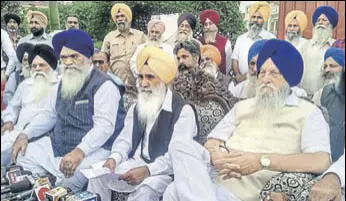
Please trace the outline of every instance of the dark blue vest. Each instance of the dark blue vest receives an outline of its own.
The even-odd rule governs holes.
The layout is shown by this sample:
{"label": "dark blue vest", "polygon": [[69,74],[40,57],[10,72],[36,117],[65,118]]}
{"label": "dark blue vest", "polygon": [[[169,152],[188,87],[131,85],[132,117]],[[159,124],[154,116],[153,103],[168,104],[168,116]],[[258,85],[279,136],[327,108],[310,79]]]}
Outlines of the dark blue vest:
{"label": "dark blue vest", "polygon": [[[94,96],[102,84],[108,80],[112,80],[109,76],[102,72],[94,68],[91,72],[89,77],[82,88],[72,100],[64,100],[61,96],[61,82],[58,91],[56,103],[57,121],[54,130],[51,135],[51,140],[55,157],[64,156],[75,148],[81,143],[82,139],[93,127],[94,103]],[[110,150],[115,139],[123,128],[124,120],[126,114],[123,106],[123,102],[121,98],[117,115],[115,130],[113,134],[102,147],[108,150]],[[119,89],[120,86],[116,85]],[[81,104],[76,104],[76,102]]]}
{"label": "dark blue vest", "polygon": [[338,88],[336,84],[326,86],[323,90],[321,100],[322,106],[328,110],[329,118],[330,135],[331,153],[333,162],[337,161],[341,156],[343,154],[345,145],[345,94],[341,91],[345,89],[342,85],[343,89]]}
{"label": "dark blue vest", "polygon": [[[184,100],[180,95],[173,92],[172,101],[172,112],[166,111],[162,109],[150,133],[149,138],[149,147],[148,145],[150,160],[146,158],[141,154],[142,159],[148,163],[154,162],[156,158],[163,155],[168,152],[169,143],[170,143],[176,121],[178,120],[182,109],[187,103]],[[134,154],[139,146],[142,150],[142,140],[144,136],[146,128],[140,123],[138,116],[137,107],[135,107],[134,111],[132,141],[132,150],[129,155],[129,158],[133,158]]]}

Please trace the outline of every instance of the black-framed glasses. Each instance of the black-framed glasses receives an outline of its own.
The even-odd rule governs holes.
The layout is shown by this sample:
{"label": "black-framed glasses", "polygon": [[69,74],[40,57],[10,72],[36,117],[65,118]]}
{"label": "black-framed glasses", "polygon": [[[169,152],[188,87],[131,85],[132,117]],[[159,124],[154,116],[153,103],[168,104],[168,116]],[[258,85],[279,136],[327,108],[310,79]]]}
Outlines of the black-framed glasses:
{"label": "black-framed glasses", "polygon": [[96,64],[103,65],[105,62],[103,60],[94,60],[92,61],[94,65],[98,65]]}

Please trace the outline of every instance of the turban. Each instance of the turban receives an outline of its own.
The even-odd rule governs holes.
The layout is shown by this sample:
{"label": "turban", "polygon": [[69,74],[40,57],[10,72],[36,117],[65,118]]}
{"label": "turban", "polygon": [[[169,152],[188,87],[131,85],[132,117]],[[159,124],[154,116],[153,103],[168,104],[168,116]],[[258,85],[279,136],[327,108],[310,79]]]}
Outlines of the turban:
{"label": "turban", "polygon": [[113,6],[111,10],[111,15],[114,22],[116,22],[116,17],[115,17],[118,12],[119,12],[123,13],[126,17],[128,22],[131,22],[132,20],[132,13],[131,9],[128,5],[121,3],[120,3],[113,5]]}
{"label": "turban", "polygon": [[259,2],[252,4],[249,10],[250,18],[257,12],[260,12],[265,22],[266,21],[267,21],[271,15],[271,8],[270,4],[269,4],[265,2]]}
{"label": "turban", "polygon": [[39,44],[35,45],[32,51],[29,55],[28,59],[30,66],[36,56],[39,56],[45,60],[50,66],[53,70],[55,70],[57,66],[57,59],[55,55],[54,50],[49,46],[45,44]]}
{"label": "turban", "polygon": [[149,46],[144,48],[138,53],[136,63],[137,67],[137,71],[140,72],[140,71],[144,65],[148,65],[151,70],[166,84],[169,84],[175,77],[178,70],[175,60],[161,49],[156,47]]}
{"label": "turban", "polygon": [[188,13],[185,13],[179,17],[178,20],[178,26],[180,26],[180,25],[183,21],[187,20],[187,21],[189,24],[192,30],[194,30],[196,26],[196,19],[192,14]]}
{"label": "turban", "polygon": [[157,19],[153,19],[149,21],[148,26],[148,32],[150,32],[150,31],[154,26],[155,25],[159,25],[159,28],[162,34],[165,30],[165,23],[162,21]]}
{"label": "turban", "polygon": [[285,20],[285,27],[287,28],[290,22],[294,19],[296,19],[298,22],[300,29],[300,33],[304,33],[303,32],[307,26],[308,21],[307,17],[305,13],[299,10],[293,10],[286,15]]}
{"label": "turban", "polygon": [[8,23],[10,19],[12,19],[16,21],[18,25],[21,23],[21,20],[19,16],[13,13],[8,13],[4,15],[4,19],[6,24]]}
{"label": "turban", "polygon": [[303,61],[301,56],[297,49],[287,41],[279,40],[275,39],[271,39],[266,42],[260,52],[258,57],[257,64],[257,70],[258,75],[262,66],[265,63],[267,59],[271,58],[273,62],[279,70],[280,72],[288,83],[291,88],[299,84],[302,78],[303,74]]}
{"label": "turban", "polygon": [[46,28],[47,24],[48,24],[48,20],[46,15],[44,13],[37,11],[33,11],[29,10],[27,16],[29,24],[31,19],[37,20],[39,24],[45,28]]}
{"label": "turban", "polygon": [[19,45],[16,50],[17,60],[18,58],[19,63],[22,63],[23,58],[25,53],[29,54],[30,56],[30,54],[33,50],[34,49],[34,45],[30,43],[23,43]]}
{"label": "turban", "polygon": [[324,56],[324,61],[325,61],[330,57],[331,57],[342,67],[344,67],[345,57],[345,51],[335,47],[330,47],[326,52]]}
{"label": "turban", "polygon": [[60,58],[60,54],[63,47],[63,46],[72,49],[89,58],[93,55],[94,51],[94,47],[93,42],[89,35],[85,32],[81,30],[67,30],[56,34],[53,38],[52,42],[57,58]]}
{"label": "turban", "polygon": [[218,66],[221,64],[221,55],[219,51],[215,46],[211,45],[202,45],[200,49],[201,49],[201,55],[203,55],[207,56],[213,60]]}
{"label": "turban", "polygon": [[218,25],[220,21],[220,17],[217,11],[213,10],[205,10],[201,12],[200,16],[200,20],[203,25],[207,19],[211,20],[216,26]]}
{"label": "turban", "polygon": [[264,45],[267,41],[268,40],[259,40],[255,42],[250,48],[248,54],[248,64],[249,64],[252,58],[256,56],[260,52]]}
{"label": "turban", "polygon": [[319,6],[314,12],[312,18],[313,25],[315,26],[316,23],[318,18],[323,14],[325,15],[333,26],[334,29],[338,23],[338,14],[335,9],[329,6]]}

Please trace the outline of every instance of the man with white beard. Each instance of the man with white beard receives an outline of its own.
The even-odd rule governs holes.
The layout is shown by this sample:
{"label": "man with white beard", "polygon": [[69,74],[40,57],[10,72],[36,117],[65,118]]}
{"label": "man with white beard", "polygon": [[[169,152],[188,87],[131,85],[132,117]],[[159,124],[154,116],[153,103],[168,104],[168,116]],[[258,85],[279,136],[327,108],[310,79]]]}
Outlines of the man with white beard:
{"label": "man with white beard", "polygon": [[242,81],[246,80],[247,76],[248,68],[248,53],[251,46],[255,41],[265,39],[272,39],[277,37],[269,32],[263,29],[265,23],[271,15],[271,7],[269,3],[263,2],[258,2],[253,4],[252,4],[249,10],[249,17],[250,19],[248,31],[237,38],[236,43],[233,50],[232,59],[232,67],[236,76],[236,81],[235,85],[242,82]]}
{"label": "man with white beard", "polygon": [[[62,74],[61,80],[58,84],[58,89],[53,92],[50,96],[49,102],[45,107],[44,111],[37,115],[32,121],[18,136],[13,146],[12,157],[13,162],[17,163],[34,174],[45,174],[48,172],[57,178],[56,185],[60,185],[71,188],[73,192],[80,191],[85,187],[87,180],[79,170],[88,168],[93,164],[106,159],[110,153],[111,146],[123,126],[123,119],[119,118],[120,112],[118,111],[121,98],[120,93],[118,88],[109,76],[93,67],[91,58],[93,54],[94,48],[92,40],[88,34],[80,30],[68,30],[56,34],[53,39],[53,44],[56,56],[60,58]],[[39,139],[28,144],[28,140],[34,138],[39,138]],[[49,132],[48,136],[44,135]],[[18,154],[20,150],[22,154]]]}
{"label": "man with white beard", "polygon": [[195,16],[190,13],[187,13],[187,12],[179,16],[179,17],[177,21],[178,25],[178,29],[170,38],[165,41],[165,43],[170,44],[173,48],[179,43],[186,41],[194,41],[201,45],[201,44],[198,40],[193,37],[193,30],[195,29],[197,21],[196,20]]}
{"label": "man with white beard", "polygon": [[285,40],[289,42],[300,51],[302,47],[307,40],[306,39],[302,37],[304,31],[307,25],[308,21],[307,17],[305,13],[299,10],[293,10],[286,15],[285,20],[286,33],[285,34]]}
{"label": "man with white beard", "polygon": [[[47,45],[42,44],[31,47],[34,49],[29,50],[28,63],[31,69],[31,77],[25,80],[20,84],[8,106],[2,114],[2,117],[5,123],[1,129],[1,165],[9,165],[11,161],[11,156],[12,146],[17,136],[24,128],[30,124],[33,118],[44,110],[43,105],[47,105],[49,101],[49,97],[51,94],[52,90],[56,90],[58,85],[58,80],[57,76],[54,72],[57,66],[57,60],[53,49]],[[21,46],[17,47],[21,49]],[[23,57],[24,52],[22,54]]]}
{"label": "man with white beard", "polygon": [[19,70],[16,71],[11,74],[7,82],[6,83],[4,93],[4,104],[7,106],[9,102],[12,98],[19,84],[25,79],[30,77],[31,76],[30,71],[31,71],[30,66],[28,62],[28,55],[30,54],[34,47],[34,45],[29,43],[22,43],[17,47],[16,52],[17,58],[18,60],[17,65]]}
{"label": "man with white beard", "polygon": [[136,50],[131,59],[131,71],[132,71],[135,78],[137,78],[138,73],[136,69],[136,59],[138,54],[144,47],[151,46],[157,47],[161,49],[168,54],[173,58],[174,58],[173,50],[172,46],[162,42],[162,36],[165,31],[165,24],[163,21],[155,19],[151,19],[153,20],[150,20],[147,27],[148,29],[148,41],[145,43],[138,46]]}
{"label": "man with white beard", "polygon": [[321,112],[314,104],[299,98],[292,94],[290,88],[300,83],[303,72],[303,61],[297,49],[286,41],[273,39],[266,42],[259,54],[257,62],[258,81],[256,97],[238,102],[208,136],[208,140],[203,147],[199,144],[191,140],[176,138],[169,151],[174,171],[174,182],[168,187],[163,200],[168,201],[188,201],[192,200],[205,201],[237,201],[241,200],[256,201],[260,199],[259,193],[269,179],[280,172],[287,172],[322,173],[330,166],[330,154],[329,131],[328,126]]}
{"label": "man with white beard", "polygon": [[139,91],[137,104],[130,108],[127,114],[125,127],[113,145],[112,153],[103,166],[109,168],[111,172],[117,172],[121,169],[119,180],[115,179],[111,179],[106,175],[89,181],[88,191],[99,193],[102,201],[111,201],[111,190],[121,191],[123,181],[127,182],[132,188],[128,201],[159,201],[167,186],[172,180],[171,176],[173,172],[170,159],[168,155],[168,149],[176,137],[192,140],[197,134],[197,127],[195,114],[193,108],[183,100],[179,94],[171,91],[168,87],[178,71],[174,59],[160,49],[155,47],[145,47],[138,55],[136,64],[139,73],[137,81],[138,91]]}
{"label": "man with white beard", "polygon": [[121,79],[124,85],[135,86],[135,79],[131,70],[131,66],[130,61],[138,45],[143,44],[146,40],[146,35],[141,31],[131,28],[132,14],[131,8],[125,4],[121,3],[118,3],[112,6],[111,13],[112,18],[116,25],[117,29],[118,30],[112,31],[105,36],[101,50],[102,51],[108,53],[110,56],[110,69],[112,73]]}
{"label": "man with white beard", "polygon": [[324,87],[331,84],[338,83],[338,80],[342,77],[341,75],[343,72],[344,67],[345,69],[345,51],[341,49],[333,47],[330,47],[326,52],[324,56],[324,62],[322,78],[323,78],[323,88],[322,88],[315,93],[313,98],[313,102],[318,105],[321,105],[321,98],[323,90]]}
{"label": "man with white beard", "polygon": [[203,37],[199,39],[203,45],[208,44],[212,45],[218,48],[219,51],[221,56],[221,63],[219,66],[220,72],[221,72],[226,75],[228,75],[231,70],[232,60],[232,47],[231,43],[228,38],[222,36],[218,34],[218,27],[217,27],[220,21],[220,17],[217,11],[213,10],[205,10],[201,12],[200,17],[201,24],[203,25]]}
{"label": "man with white beard", "polygon": [[316,9],[312,17],[312,21],[314,26],[312,35],[312,39],[308,40],[303,47],[301,52],[304,62],[304,74],[300,86],[307,91],[308,95],[311,96],[316,92],[323,87],[323,79],[322,75],[323,63],[324,63],[323,58],[328,48],[332,46],[335,41],[332,37],[333,28],[335,28],[338,22],[338,14],[334,8],[327,6],[321,6]]}

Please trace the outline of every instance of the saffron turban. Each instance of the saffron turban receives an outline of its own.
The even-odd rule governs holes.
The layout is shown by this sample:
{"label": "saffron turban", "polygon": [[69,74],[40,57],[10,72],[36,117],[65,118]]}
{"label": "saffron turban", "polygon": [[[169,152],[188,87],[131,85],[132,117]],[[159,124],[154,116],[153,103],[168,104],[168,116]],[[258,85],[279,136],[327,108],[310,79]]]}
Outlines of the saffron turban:
{"label": "saffron turban", "polygon": [[37,20],[39,24],[40,25],[44,27],[45,29],[48,23],[48,20],[46,15],[44,13],[37,11],[33,11],[29,10],[27,14],[28,23],[30,23],[30,20]]}
{"label": "saffron turban", "polygon": [[312,17],[313,25],[315,26],[316,23],[318,18],[323,14],[327,17],[331,24],[332,24],[333,28],[338,24],[338,14],[335,9],[329,6],[319,6],[314,12]]}
{"label": "saffron turban", "polygon": [[256,12],[260,12],[265,22],[266,21],[267,21],[271,15],[271,8],[270,4],[269,4],[266,2],[259,2],[252,4],[249,10],[250,19]]}
{"label": "saffron turban", "polygon": [[274,39],[271,39],[266,42],[260,52],[258,57],[257,64],[257,71],[259,75],[262,66],[270,57],[273,62],[279,70],[280,72],[288,83],[291,88],[299,84],[302,78],[303,74],[303,59],[298,51],[293,45],[286,41]]}
{"label": "saffron turban", "polygon": [[94,52],[94,47],[93,42],[89,35],[85,32],[81,30],[67,30],[56,34],[53,38],[52,42],[56,55],[57,58],[60,58],[60,54],[63,47],[66,47],[76,51],[90,59]]}
{"label": "saffron turban", "polygon": [[20,63],[22,63],[23,58],[25,53],[29,54],[28,55],[33,51],[34,47],[34,45],[30,43],[23,43],[21,44],[17,47],[16,52],[17,58]]}
{"label": "saffron turban", "polygon": [[305,13],[299,10],[293,10],[286,15],[285,20],[285,27],[287,28],[290,22],[294,19],[296,19],[298,22],[300,29],[300,33],[304,33],[303,32],[307,26],[308,22],[308,19]]}
{"label": "saffron turban", "polygon": [[30,66],[37,55],[38,56],[39,56],[47,62],[53,70],[55,70],[57,66],[57,59],[54,52],[53,48],[48,45],[44,44],[38,44],[36,45],[35,45],[32,51],[32,52],[29,53],[28,59]]}
{"label": "saffron turban", "polygon": [[121,3],[120,3],[113,5],[113,6],[111,10],[111,15],[114,22],[116,22],[116,14],[119,12],[123,13],[126,17],[128,22],[131,22],[132,20],[132,13],[131,9],[128,5]]}
{"label": "saffron turban", "polygon": [[344,68],[345,58],[345,51],[335,47],[330,47],[326,52],[324,56],[324,61],[326,61],[329,57],[333,58],[335,62],[337,62],[340,66]]}
{"label": "saffron turban", "polygon": [[195,16],[189,13],[185,13],[179,17],[178,20],[178,28],[182,22],[186,20],[189,24],[192,30],[194,30],[196,26],[197,21],[196,20]]}
{"label": "saffron turban", "polygon": [[161,20],[155,19],[153,19],[149,21],[148,26],[148,31],[149,33],[151,29],[156,25],[157,25],[157,26],[160,30],[162,34],[165,30],[165,23]]}
{"label": "saffron turban", "polygon": [[251,59],[256,56],[260,52],[264,45],[267,41],[268,40],[259,40],[255,42],[250,48],[248,54],[248,64],[250,64]]}
{"label": "saffron turban", "polygon": [[218,67],[221,63],[221,55],[219,51],[215,46],[211,45],[202,45],[200,49],[201,53],[201,55],[203,55],[207,56],[213,60],[217,65]]}
{"label": "saffron turban", "polygon": [[144,65],[148,65],[151,70],[166,84],[168,84],[172,82],[175,77],[178,70],[175,60],[165,52],[159,48],[151,46],[149,46],[144,48],[138,53],[136,63],[137,67],[137,71],[140,72],[140,71]]}
{"label": "saffron turban", "polygon": [[220,21],[220,17],[217,11],[213,10],[205,10],[201,12],[200,16],[200,20],[203,25],[205,23],[207,19],[211,20],[216,26],[218,25]]}

